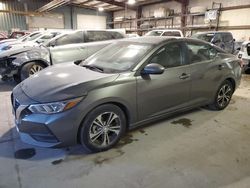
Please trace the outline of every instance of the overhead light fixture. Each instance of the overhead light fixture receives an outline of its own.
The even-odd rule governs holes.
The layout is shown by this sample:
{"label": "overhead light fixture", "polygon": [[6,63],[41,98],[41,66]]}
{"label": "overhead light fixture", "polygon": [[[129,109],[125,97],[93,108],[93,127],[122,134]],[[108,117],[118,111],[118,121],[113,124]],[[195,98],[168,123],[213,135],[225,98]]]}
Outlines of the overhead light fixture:
{"label": "overhead light fixture", "polygon": [[131,5],[135,4],[136,1],[134,0],[128,0],[128,2],[127,3]]}
{"label": "overhead light fixture", "polygon": [[99,7],[98,10],[99,11],[101,12],[105,10],[104,9],[103,7]]}

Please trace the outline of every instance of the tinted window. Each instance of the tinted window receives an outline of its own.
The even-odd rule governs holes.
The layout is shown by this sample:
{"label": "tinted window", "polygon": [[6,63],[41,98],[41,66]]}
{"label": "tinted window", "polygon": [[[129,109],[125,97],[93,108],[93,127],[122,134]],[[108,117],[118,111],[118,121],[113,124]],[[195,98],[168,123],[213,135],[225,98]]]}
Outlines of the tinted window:
{"label": "tinted window", "polygon": [[207,42],[211,42],[212,38],[213,40],[214,34],[212,33],[208,33],[204,34],[196,34],[191,37],[194,38],[206,41]]}
{"label": "tinted window", "polygon": [[174,31],[168,31],[164,32],[162,36],[170,36],[181,37],[181,36],[180,32]]}
{"label": "tinted window", "polygon": [[89,42],[100,41],[113,39],[113,37],[111,33],[110,32],[102,31],[87,31],[85,38],[85,42]]}
{"label": "tinted window", "polygon": [[231,42],[233,39],[232,35],[228,33],[229,34],[224,34],[223,37],[223,41],[226,42]]}
{"label": "tinted window", "polygon": [[81,31],[79,31],[74,33],[66,35],[65,35],[61,37],[56,40],[56,45],[61,45],[72,44],[79,43],[83,43],[83,32]]}
{"label": "tinted window", "polygon": [[189,59],[191,63],[196,63],[206,61],[213,59],[216,55],[217,54],[217,50],[211,46],[207,45],[208,44],[196,43],[192,43],[188,42],[187,44],[188,52]]}
{"label": "tinted window", "polygon": [[171,43],[173,44],[169,44],[161,48],[157,53],[151,60],[150,63],[157,63],[161,65],[166,68],[179,66],[182,65],[182,59],[181,50],[181,46],[177,43]]}
{"label": "tinted window", "polygon": [[120,39],[125,37],[121,34],[122,33],[110,31],[107,33],[110,33],[112,37],[112,39]]}

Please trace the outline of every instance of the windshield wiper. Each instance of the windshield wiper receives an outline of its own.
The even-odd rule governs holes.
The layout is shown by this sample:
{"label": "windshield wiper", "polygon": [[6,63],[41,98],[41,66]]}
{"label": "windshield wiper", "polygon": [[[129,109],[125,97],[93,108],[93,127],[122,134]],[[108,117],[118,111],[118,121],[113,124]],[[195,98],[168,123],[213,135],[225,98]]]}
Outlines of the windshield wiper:
{"label": "windshield wiper", "polygon": [[82,65],[82,67],[84,67],[94,71],[103,72],[104,71],[103,68],[97,67],[99,66],[91,65]]}

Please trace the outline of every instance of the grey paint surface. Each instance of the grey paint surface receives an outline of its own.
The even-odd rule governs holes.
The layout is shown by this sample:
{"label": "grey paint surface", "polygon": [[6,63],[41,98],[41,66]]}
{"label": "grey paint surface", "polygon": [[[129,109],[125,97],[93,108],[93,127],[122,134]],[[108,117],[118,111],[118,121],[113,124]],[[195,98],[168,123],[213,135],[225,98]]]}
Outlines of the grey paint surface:
{"label": "grey paint surface", "polygon": [[[239,66],[237,58],[229,54],[219,53],[213,62],[205,62],[202,66],[198,64],[192,65],[187,65],[166,69],[164,73],[160,75],[149,75],[145,78],[140,74],[140,70],[145,66],[145,59],[150,58],[151,54],[150,52],[142,61],[138,63],[139,67],[131,71],[114,74],[97,73],[80,66],[75,65],[70,63],[66,66],[55,66],[42,71],[18,85],[13,91],[14,98],[25,108],[34,103],[40,103],[53,102],[81,96],[85,98],[75,107],[67,111],[51,115],[39,114],[29,114],[23,117],[19,116],[17,120],[20,131],[26,127],[33,125],[35,127],[27,129],[23,137],[26,142],[32,143],[38,145],[46,146],[46,143],[34,143],[34,139],[28,138],[30,133],[38,131],[35,129],[49,129],[58,139],[59,141],[52,146],[63,146],[75,144],[77,141],[77,135],[79,127],[86,114],[99,105],[106,103],[117,103],[127,108],[129,124],[132,127],[140,124],[144,122],[170,115],[170,114],[185,110],[199,106],[209,104],[213,101],[220,84],[225,80],[231,78],[235,83],[235,88],[239,86],[241,75],[241,70]],[[190,39],[167,39],[159,38],[155,39],[146,37],[148,38],[130,39],[123,40],[133,42],[146,43],[142,41],[153,44],[152,53],[162,46],[171,42],[178,42],[193,41]],[[184,80],[178,78],[184,73],[190,73],[190,77]],[[218,66],[222,64],[224,68],[221,71]],[[47,147],[51,147],[50,143]]]}

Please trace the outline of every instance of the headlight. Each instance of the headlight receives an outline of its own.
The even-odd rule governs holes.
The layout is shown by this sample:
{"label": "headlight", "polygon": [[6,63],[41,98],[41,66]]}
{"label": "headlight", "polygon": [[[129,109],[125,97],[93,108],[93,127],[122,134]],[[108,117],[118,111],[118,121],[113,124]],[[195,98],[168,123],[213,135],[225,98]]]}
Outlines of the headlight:
{"label": "headlight", "polygon": [[12,46],[6,46],[2,48],[2,51],[8,50],[12,48]]}
{"label": "headlight", "polygon": [[84,97],[79,97],[81,98],[78,98],[70,100],[58,102],[49,103],[41,104],[34,104],[29,106],[28,109],[33,113],[51,114],[62,112],[72,108],[78,104],[83,98]]}

